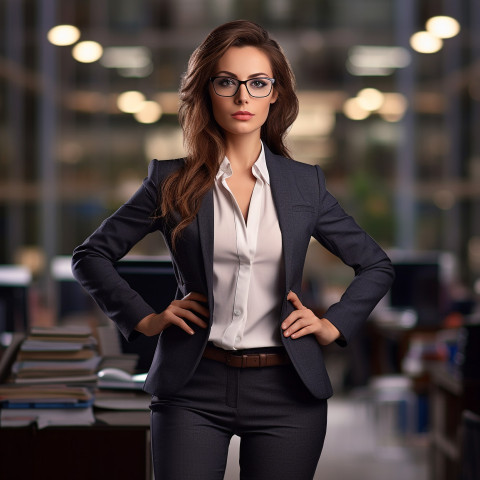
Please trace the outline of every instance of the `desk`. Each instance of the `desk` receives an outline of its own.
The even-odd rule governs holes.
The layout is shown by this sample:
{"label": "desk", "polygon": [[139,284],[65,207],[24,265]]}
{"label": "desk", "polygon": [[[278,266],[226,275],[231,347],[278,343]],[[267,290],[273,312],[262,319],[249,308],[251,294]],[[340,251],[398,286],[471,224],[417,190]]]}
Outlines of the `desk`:
{"label": "desk", "polygon": [[[40,430],[34,425],[16,428],[0,428],[0,479],[17,480],[33,479],[38,480],[152,480],[152,471],[150,447],[149,411],[122,411],[94,410],[97,421],[93,426],[72,427],[48,427]],[[4,352],[0,361],[0,379],[5,379],[18,348],[20,338],[15,338],[10,347]]]}
{"label": "desk", "polygon": [[152,476],[150,450],[150,434],[148,426],[117,426],[96,425],[89,427],[51,427],[40,430],[34,427],[22,428],[0,428],[0,478],[11,480],[25,480],[29,479],[44,480],[135,480],[139,479],[151,480]]}

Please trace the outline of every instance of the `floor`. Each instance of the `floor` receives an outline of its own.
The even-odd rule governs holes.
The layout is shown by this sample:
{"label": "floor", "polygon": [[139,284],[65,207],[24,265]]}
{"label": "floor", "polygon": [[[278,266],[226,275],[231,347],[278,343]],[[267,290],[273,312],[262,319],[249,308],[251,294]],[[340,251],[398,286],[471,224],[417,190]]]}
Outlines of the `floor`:
{"label": "floor", "polygon": [[[397,435],[384,436],[381,441],[376,440],[373,416],[371,406],[366,399],[356,396],[351,396],[344,398],[334,398],[329,401],[329,424],[324,448],[314,480],[428,480],[427,454],[428,450],[426,439],[420,435],[415,435],[407,440]],[[238,437],[234,437],[231,444],[225,480],[238,480],[238,449],[239,441]]]}

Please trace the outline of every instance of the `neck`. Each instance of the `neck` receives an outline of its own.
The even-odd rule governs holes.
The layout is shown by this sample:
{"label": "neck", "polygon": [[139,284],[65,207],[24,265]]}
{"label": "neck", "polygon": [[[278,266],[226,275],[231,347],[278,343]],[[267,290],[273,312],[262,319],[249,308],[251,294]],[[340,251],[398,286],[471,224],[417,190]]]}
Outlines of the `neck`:
{"label": "neck", "polygon": [[238,135],[236,136],[229,136],[226,140],[226,155],[229,160],[233,170],[238,169],[250,169],[258,158],[261,151],[261,142],[259,136],[252,136]]}

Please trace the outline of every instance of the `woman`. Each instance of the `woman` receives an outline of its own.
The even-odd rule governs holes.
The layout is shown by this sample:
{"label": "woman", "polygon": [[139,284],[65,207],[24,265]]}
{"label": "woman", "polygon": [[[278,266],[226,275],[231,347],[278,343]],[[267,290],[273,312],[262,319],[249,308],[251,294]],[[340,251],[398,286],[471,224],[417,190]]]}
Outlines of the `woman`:
{"label": "woman", "polygon": [[[188,156],[178,160],[151,162],[148,175],[138,192],[74,252],[73,269],[76,277],[130,341],[139,335],[161,334],[144,390],[152,394],[152,449],[156,479],[223,479],[230,437],[235,433],[241,437],[240,457],[241,479],[312,479],[316,468],[326,432],[327,398],[333,394],[322,357],[322,346],[335,342],[345,345],[388,289],[393,278],[393,269],[385,253],[342,209],[326,189],[321,168],[291,161],[283,137],[296,117],[298,105],[294,90],[294,77],[280,48],[259,25],[245,21],[234,21],[216,28],[192,54],[182,83],[179,115]],[[178,282],[178,296],[164,312],[156,312],[119,277],[111,264],[125,255],[143,236],[160,229],[170,250]],[[322,319],[303,306],[298,296],[307,247],[312,236],[355,270],[355,277],[339,302],[331,306]]]}

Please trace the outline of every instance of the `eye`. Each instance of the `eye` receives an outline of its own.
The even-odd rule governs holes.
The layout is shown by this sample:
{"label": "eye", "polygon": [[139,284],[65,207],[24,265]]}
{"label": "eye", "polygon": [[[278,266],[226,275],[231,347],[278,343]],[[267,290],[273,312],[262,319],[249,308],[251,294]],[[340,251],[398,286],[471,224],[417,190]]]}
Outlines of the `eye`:
{"label": "eye", "polygon": [[219,77],[217,80],[218,85],[222,87],[227,87],[236,86],[237,83],[235,79],[227,77]]}
{"label": "eye", "polygon": [[268,80],[264,79],[254,79],[249,82],[249,86],[250,86],[253,88],[258,89],[265,88],[268,84]]}

